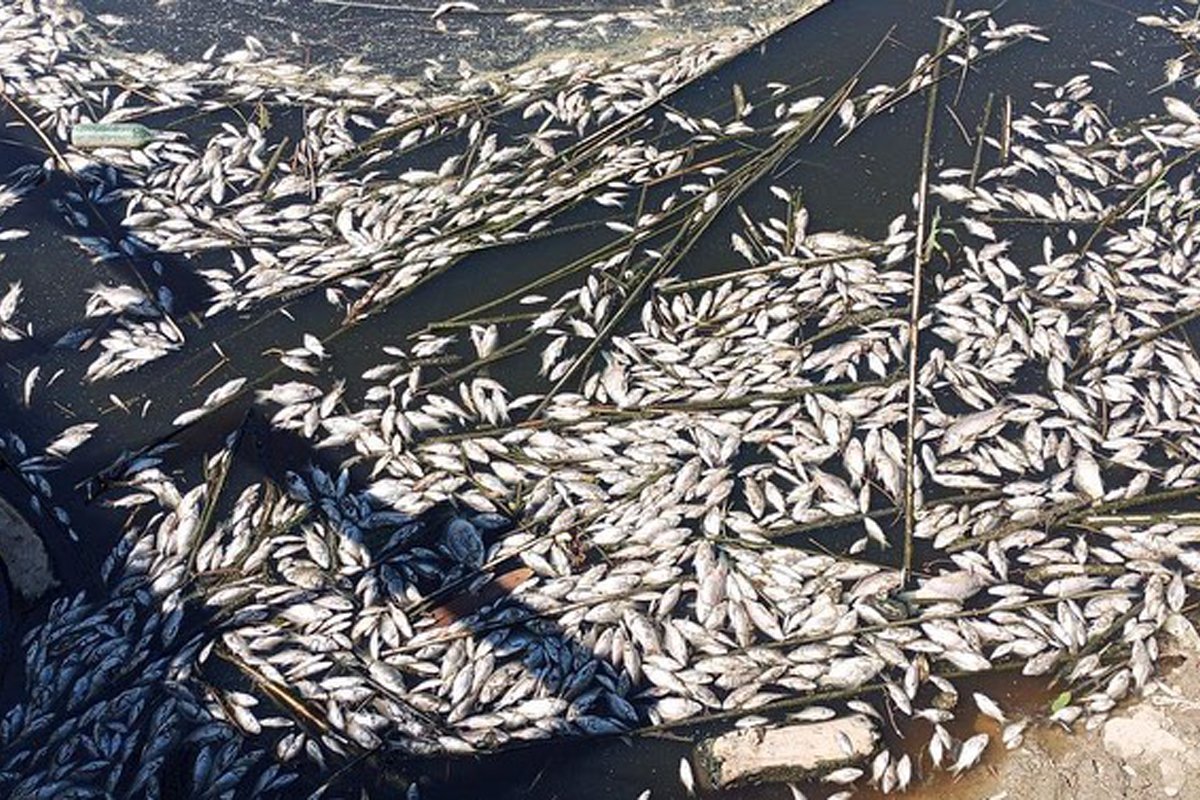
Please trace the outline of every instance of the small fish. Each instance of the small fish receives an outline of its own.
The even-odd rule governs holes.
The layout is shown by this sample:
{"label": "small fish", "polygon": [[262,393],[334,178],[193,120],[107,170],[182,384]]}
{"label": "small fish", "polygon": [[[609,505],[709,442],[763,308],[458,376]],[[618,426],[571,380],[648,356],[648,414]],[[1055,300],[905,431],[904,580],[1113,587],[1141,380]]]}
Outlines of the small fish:
{"label": "small fish", "polygon": [[989,576],[975,568],[945,573],[931,578],[921,580],[917,589],[902,593],[901,597],[913,602],[963,601],[973,596],[989,583]]}
{"label": "small fish", "polygon": [[0,297],[0,322],[9,322],[15,313],[21,297],[22,291],[22,285],[20,281],[16,281],[10,285],[3,297]]}
{"label": "small fish", "polygon": [[1178,120],[1188,125],[1200,125],[1200,114],[1190,104],[1175,97],[1165,96],[1163,100],[1164,105],[1169,114]]}
{"label": "small fish", "polygon": [[857,780],[865,774],[861,768],[853,767],[845,767],[833,771],[823,776],[821,781],[842,785],[851,783]]}
{"label": "small fish", "polygon": [[974,701],[980,712],[1003,725],[1007,722],[1006,716],[996,703],[986,695],[978,692],[974,692],[973,697]]}
{"label": "small fish", "polygon": [[990,740],[990,736],[984,732],[971,737],[962,743],[958,757],[955,762],[950,768],[951,774],[958,775],[963,771],[976,765],[979,761]]}
{"label": "small fish", "polygon": [[694,796],[696,792],[694,775],[691,763],[687,757],[683,757],[680,761],[679,768],[679,778],[688,796]]}
{"label": "small fish", "polygon": [[94,432],[98,427],[98,423],[90,422],[75,425],[63,430],[46,448],[46,453],[59,458],[64,458],[91,438]]}
{"label": "small fish", "polygon": [[34,388],[41,371],[41,366],[34,366],[26,376],[23,385],[22,399],[24,407],[28,409],[31,405]]}
{"label": "small fish", "polygon": [[1072,477],[1073,485],[1090,500],[1097,501],[1103,498],[1105,493],[1099,466],[1093,456],[1085,450],[1080,449],[1076,452]]}

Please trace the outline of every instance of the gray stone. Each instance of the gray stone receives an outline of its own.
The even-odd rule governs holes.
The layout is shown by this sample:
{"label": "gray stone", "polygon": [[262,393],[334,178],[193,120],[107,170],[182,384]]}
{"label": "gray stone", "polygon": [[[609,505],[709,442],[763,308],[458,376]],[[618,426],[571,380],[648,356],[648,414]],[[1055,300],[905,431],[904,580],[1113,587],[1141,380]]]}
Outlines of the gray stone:
{"label": "gray stone", "polygon": [[1188,745],[1172,732],[1169,718],[1157,709],[1143,706],[1136,708],[1129,717],[1115,717],[1107,721],[1103,728],[1103,744],[1109,753],[1127,763],[1132,762],[1158,766],[1161,776],[1163,790],[1167,797],[1177,797],[1185,786],[1187,778],[1183,760],[1189,751]]}
{"label": "gray stone", "polygon": [[799,779],[865,760],[871,756],[879,739],[874,723],[863,714],[820,722],[738,730],[699,742],[696,749],[696,759],[709,785],[719,789],[739,785]]}
{"label": "gray stone", "polygon": [[13,588],[27,601],[35,601],[57,584],[51,568],[50,560],[42,540],[25,519],[7,502],[0,498],[0,559],[4,562]]}

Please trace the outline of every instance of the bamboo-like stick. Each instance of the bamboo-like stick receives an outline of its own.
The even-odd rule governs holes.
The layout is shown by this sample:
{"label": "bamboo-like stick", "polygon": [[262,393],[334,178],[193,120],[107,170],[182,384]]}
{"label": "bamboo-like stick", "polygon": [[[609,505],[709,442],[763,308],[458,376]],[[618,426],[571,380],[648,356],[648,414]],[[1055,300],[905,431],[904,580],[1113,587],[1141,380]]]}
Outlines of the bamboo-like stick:
{"label": "bamboo-like stick", "polygon": [[[868,119],[885,112],[928,87],[921,87],[913,89],[896,88],[885,101],[880,104],[869,116],[859,119],[847,130],[843,132],[837,141],[839,143],[852,133]],[[944,59],[958,42],[948,44],[944,44],[931,54],[930,59],[910,76],[908,84],[915,84]],[[953,76],[962,70],[966,69],[966,65],[956,65],[953,69],[943,72],[939,69],[937,75],[930,75],[929,88]],[[1016,43],[1010,42],[1001,47],[988,53],[986,57],[992,57]],[[977,22],[967,26],[968,37],[985,23]]]}
{"label": "bamboo-like stick", "polygon": [[[468,310],[427,327],[426,331],[452,325],[458,327],[471,323],[473,317],[528,294],[542,287],[589,268],[626,248],[632,249],[636,243],[637,232],[619,237],[548,273],[532,280],[503,295],[489,300]],[[672,220],[689,212],[700,202],[700,198],[693,198],[677,205],[659,224]],[[521,243],[530,241],[526,237]]]}
{"label": "bamboo-like stick", "polygon": [[840,103],[838,98],[852,90],[862,73],[875,58],[886,40],[886,35],[871,52],[861,66],[843,85],[832,101],[827,100],[810,115],[807,120],[753,159],[724,183],[732,184],[713,189],[719,193],[719,199],[715,207],[703,215],[694,227],[685,225],[671,243],[662,259],[649,269],[629,293],[625,300],[585,349],[551,388],[545,397],[533,411],[530,417],[536,417],[543,413],[556,393],[587,363],[614,332],[627,314],[631,311],[647,288],[659,277],[675,267],[691,249],[720,213],[777,166],[806,136],[817,134],[828,119],[834,115]]}
{"label": "bamboo-like stick", "polygon": [[947,553],[954,553],[1000,539],[1019,531],[1044,526],[1048,528],[1058,525],[1086,522],[1093,516],[1100,516],[1127,508],[1153,503],[1162,503],[1200,495],[1200,486],[1183,487],[1116,500],[1090,507],[1083,501],[1077,499],[1044,511],[1031,520],[1009,523],[985,534],[957,541],[946,548]]}
{"label": "bamboo-like stick", "polygon": [[[645,123],[650,112],[658,108],[668,106],[671,99],[700,80],[707,77],[740,55],[762,44],[766,39],[776,35],[797,23],[811,12],[811,7],[805,6],[780,26],[755,39],[743,47],[721,57],[705,72],[688,79],[667,93],[655,98],[594,132],[555,157],[550,164],[541,166],[548,169],[556,160],[562,163],[549,171],[549,182],[556,175],[565,176],[573,183],[578,179],[570,172],[580,160],[602,152],[605,145]],[[348,316],[346,324],[351,325],[359,318],[359,312],[386,284],[386,274],[384,279],[368,290]],[[524,174],[519,172],[509,180],[502,182],[501,187],[510,186],[524,179]],[[350,275],[368,274],[379,271],[373,267],[338,276],[339,280]],[[552,208],[539,215],[543,217],[554,212],[556,208]],[[383,303],[384,307],[398,299],[398,295]],[[513,226],[531,221],[530,219],[519,219]],[[565,202],[576,202],[579,198],[567,198]],[[319,283],[310,289],[316,289]]]}
{"label": "bamboo-like stick", "polygon": [[982,157],[983,147],[986,137],[986,133],[992,111],[994,99],[994,92],[989,92],[984,108],[982,118],[976,132],[976,139],[971,172],[968,183],[969,188],[974,189],[977,181]]}
{"label": "bamboo-like stick", "polygon": [[1191,525],[1200,523],[1200,512],[1164,512],[1151,514],[1107,515],[1090,516],[1083,519],[1084,523],[1090,526],[1134,525],[1152,525],[1162,523],[1173,523]]}
{"label": "bamboo-like stick", "polygon": [[290,137],[285,135],[277,145],[255,184],[252,191],[256,194],[261,192],[280,162],[283,152],[290,142]]}
{"label": "bamboo-like stick", "polygon": [[468,375],[482,367],[501,360],[522,350],[530,342],[537,337],[538,332],[532,332],[495,349],[490,353],[471,362],[460,368],[441,377],[422,387],[422,391],[428,391],[448,385]]}
{"label": "bamboo-like stick", "polygon": [[653,404],[626,409],[608,405],[591,405],[577,408],[588,415],[578,419],[565,420],[542,417],[533,418],[510,425],[430,436],[422,439],[420,443],[439,443],[463,441],[481,437],[493,437],[519,430],[553,430],[607,420],[634,420],[657,414],[681,414],[728,410],[775,402],[785,402],[813,394],[839,394],[892,385],[901,378],[896,374],[883,379],[843,383],[815,384],[782,392],[749,394],[731,398],[703,401]]}
{"label": "bamboo-like stick", "polygon": [[324,734],[333,736],[346,745],[356,746],[335,729],[309,709],[304,701],[295,699],[289,691],[264,677],[231,652],[227,653],[225,647],[221,645],[216,654],[219,659],[233,666],[243,673],[254,684],[262,688],[275,700],[303,719],[316,730]]}
{"label": "bamboo-like stick", "polygon": [[[115,246],[118,239],[107,219],[96,206],[78,174],[66,159],[60,150],[21,105],[0,88],[0,97],[31,131],[40,139],[62,171],[76,184],[79,193],[97,221],[101,223]],[[169,312],[159,302],[157,293],[149,287],[130,254],[117,246],[117,250],[128,265],[134,279],[139,283],[148,302],[150,302],[182,342],[185,338],[182,331]],[[92,334],[91,341],[102,333],[98,331]]]}
{"label": "bamboo-like stick", "polygon": [[[575,145],[559,154],[559,160],[571,158],[564,166],[569,167],[617,136],[628,131],[628,125],[639,120],[643,120],[646,112],[654,108],[666,104],[673,93],[658,98],[647,106],[638,110],[623,118],[613,121]],[[201,419],[180,428],[175,429],[152,443],[119,460],[109,467],[96,475],[81,481],[78,486],[113,475],[123,467],[152,448],[171,440],[181,431],[205,420]],[[273,379],[285,368],[277,366],[259,375],[238,391],[227,403],[244,402],[247,395]],[[359,319],[353,312],[344,324],[323,338],[323,343],[328,344],[351,329]],[[891,32],[886,35],[849,82],[854,82],[883,46]],[[239,330],[237,334],[243,334],[269,317],[261,315],[253,320],[244,328]],[[805,14],[800,12],[777,31],[797,23]],[[737,55],[733,54],[716,64],[705,76]],[[827,117],[835,112],[837,107],[825,108],[823,116]],[[558,273],[560,277],[575,270],[568,268]],[[696,78],[680,87],[677,91],[695,82]],[[451,263],[458,263],[463,256],[456,256]],[[401,293],[388,302],[398,299],[406,293]],[[697,198],[686,203],[696,203],[701,201]],[[576,202],[584,198],[572,198],[570,202]],[[683,209],[685,203],[681,203],[675,209]],[[522,223],[530,222],[530,219],[522,219]],[[317,286],[309,288],[316,288],[325,282],[318,282]],[[349,276],[339,275],[338,280]],[[463,235],[469,235],[470,231],[464,231]],[[552,209],[545,213],[554,213]],[[750,47],[738,52],[745,52]]]}
{"label": "bamboo-like stick", "polygon": [[886,253],[888,248],[879,246],[846,253],[802,259],[784,259],[773,263],[718,273],[687,281],[665,283],[656,288],[660,294],[671,295],[720,284],[728,280],[736,280],[743,277],[766,274],[799,268],[818,266],[861,258],[865,258]]}
{"label": "bamboo-like stick", "polygon": [[1200,309],[1181,316],[1159,328],[1153,330],[1124,342],[1117,347],[1102,354],[1097,354],[1092,362],[1079,364],[1068,375],[1068,379],[1075,379],[1095,366],[1097,360],[1107,360],[1158,339],[1174,330],[1181,328],[1195,321],[1200,319]]}
{"label": "bamboo-like stick", "polygon": [[1185,163],[1200,153],[1200,147],[1195,147],[1166,163],[1161,170],[1148,178],[1136,187],[1132,193],[1110,211],[1097,225],[1078,250],[1078,256],[1082,257],[1089,252],[1093,244],[1100,234],[1129,211],[1138,203],[1156,186],[1160,184],[1173,169]]}
{"label": "bamboo-like stick", "polygon": [[1132,604],[1129,609],[1111,622],[1104,631],[1090,638],[1088,642],[1064,664],[1059,669],[1051,682],[1052,687],[1060,684],[1067,679],[1070,673],[1081,660],[1096,651],[1105,647],[1113,642],[1113,634],[1121,630],[1127,622],[1137,617],[1144,606],[1145,602],[1144,596]]}
{"label": "bamboo-like stick", "polygon": [[232,439],[218,456],[218,460],[214,474],[206,476],[206,495],[196,533],[193,539],[193,545],[187,556],[187,573],[193,573],[199,549],[208,535],[215,521],[216,508],[226,486],[235,455],[243,437],[250,415],[247,411],[242,422],[232,435]]}
{"label": "bamboo-like stick", "polygon": [[[527,321],[541,315],[542,311],[529,311],[485,317],[465,317],[460,320],[448,319],[436,321],[426,326],[421,333],[427,333],[462,329],[474,325],[507,324]],[[411,338],[419,334],[413,334]]]}
{"label": "bamboo-like stick", "polygon": [[1106,514],[1151,503],[1160,503],[1193,497],[1200,495],[1200,484],[1184,487],[1178,487],[1157,492],[1116,499],[1094,506],[1089,510],[1094,514]]}
{"label": "bamboo-like stick", "polygon": [[[923,269],[927,257],[926,233],[929,172],[939,84],[940,58],[933,67],[933,82],[929,89],[922,145],[920,168],[917,190],[917,213],[908,339],[907,411],[905,445],[905,495],[904,499],[905,519],[901,581],[907,587],[911,576],[914,549],[913,540],[916,522],[916,471],[915,432],[917,416],[917,386],[919,367],[919,331]],[[938,45],[939,52],[946,48],[947,28],[942,28]],[[944,16],[952,14],[955,0],[947,0]]]}
{"label": "bamboo-like stick", "polygon": [[1010,155],[1012,139],[1012,116],[1013,112],[1012,99],[1011,95],[1006,95],[1004,105],[1004,113],[1001,132],[1001,146],[1000,159],[1002,163],[1007,163]]}

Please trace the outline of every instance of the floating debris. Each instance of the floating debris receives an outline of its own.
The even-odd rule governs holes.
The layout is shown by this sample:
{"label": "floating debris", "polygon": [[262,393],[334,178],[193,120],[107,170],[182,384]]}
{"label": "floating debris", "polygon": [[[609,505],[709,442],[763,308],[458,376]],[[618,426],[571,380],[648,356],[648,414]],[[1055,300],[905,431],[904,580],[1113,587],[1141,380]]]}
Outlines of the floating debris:
{"label": "floating debris", "polygon": [[105,147],[130,149],[143,147],[153,142],[157,137],[156,133],[146,126],[135,123],[113,123],[109,124],[80,122],[71,127],[71,144],[82,149],[106,148]]}

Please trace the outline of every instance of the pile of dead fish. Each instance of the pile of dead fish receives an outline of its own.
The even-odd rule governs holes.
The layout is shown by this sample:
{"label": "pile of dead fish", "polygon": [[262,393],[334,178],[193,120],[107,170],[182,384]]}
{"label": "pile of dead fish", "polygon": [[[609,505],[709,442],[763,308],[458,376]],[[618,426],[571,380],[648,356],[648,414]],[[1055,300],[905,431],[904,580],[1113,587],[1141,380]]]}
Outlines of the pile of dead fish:
{"label": "pile of dead fish", "polygon": [[[745,215],[731,245],[746,265],[691,280],[680,274],[688,242],[800,135],[830,121],[847,134],[898,102],[918,102],[937,74],[924,56],[904,82],[825,97],[796,97],[786,86],[735,95],[730,120],[695,117],[656,102],[747,45],[743,39],[661,53],[593,75],[594,65],[563,60],[495,86],[469,76],[459,94],[433,97],[367,72],[329,79],[246,50],[192,65],[115,55],[63,58],[89,41],[56,6],[29,2],[0,10],[0,70],[7,95],[33,106],[47,136],[59,136],[98,106],[112,122],[154,109],[217,110],[232,101],[308,107],[299,141],[289,145],[254,121],[220,127],[204,144],[172,138],[139,150],[60,155],[42,169],[118,169],[139,179],[110,197],[103,180],[66,215],[122,199],[128,238],[78,237],[102,261],[135,252],[222,253],[226,263],[198,270],[213,292],[207,316],[234,313],[291,293],[321,291],[350,327],[477,251],[535,237],[552,211],[589,202],[631,212],[608,227],[621,237],[577,266],[577,286],[554,297],[522,293],[518,323],[476,319],[381,350],[379,363],[360,376],[340,376],[323,340],[311,334],[282,356],[289,380],[229,380],[176,424],[184,428],[250,391],[275,426],[347,457],[340,473],[298,466],[285,484],[227,485],[239,435],[215,444],[201,484],[183,486],[160,447],[113,465],[118,505],[141,510],[105,567],[106,598],[63,598],[24,646],[29,695],[0,725],[0,786],[9,797],[286,796],[291,781],[382,752],[419,756],[477,753],[548,737],[603,735],[735,715],[754,724],[810,701],[835,706],[872,689],[894,713],[934,724],[923,758],[883,750],[867,765],[838,771],[836,782],[899,791],[930,769],[971,767],[991,743],[985,733],[960,742],[947,729],[955,713],[928,696],[954,694],[956,677],[1000,668],[1062,678],[1074,690],[1053,721],[1093,724],[1152,676],[1160,628],[1181,609],[1200,572],[1200,527],[1169,504],[1195,495],[1200,467],[1200,362],[1184,329],[1199,313],[1192,155],[1200,145],[1200,118],[1187,85],[1174,85],[1161,116],[1116,127],[1082,74],[1011,113],[982,146],[989,158],[933,174],[928,201],[942,207],[936,225],[921,231],[925,199],[867,235],[813,230],[795,192],[777,186],[778,214]],[[77,339],[101,343],[86,377],[100,381],[184,349],[169,294],[149,286],[104,286],[93,292]],[[973,64],[1039,33],[977,12],[943,20],[947,51]],[[10,434],[2,451],[42,497],[52,494],[45,475],[94,432],[76,422],[39,454]],[[518,394],[490,364],[518,349],[541,353],[538,389]],[[759,162],[692,169],[710,149],[756,134],[766,139]],[[460,142],[463,151],[429,170],[406,167],[403,152],[435,138]],[[534,120],[534,132],[517,143],[490,132],[480,106]],[[19,286],[0,303],[5,339],[36,335],[21,319]],[[1004,724],[1004,745],[1017,744],[1026,725],[978,694],[975,705]],[[824,532],[854,530],[842,554],[808,546]],[[1191,43],[1198,35],[1187,19],[1145,18]],[[79,90],[112,73],[130,90]],[[936,275],[919,310],[910,308],[923,273]],[[678,139],[656,144],[657,119],[675,126]],[[936,274],[937,253],[954,250],[953,269]],[[15,204],[28,176],[7,179]]]}

